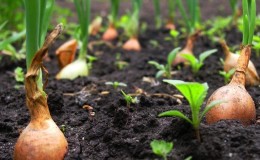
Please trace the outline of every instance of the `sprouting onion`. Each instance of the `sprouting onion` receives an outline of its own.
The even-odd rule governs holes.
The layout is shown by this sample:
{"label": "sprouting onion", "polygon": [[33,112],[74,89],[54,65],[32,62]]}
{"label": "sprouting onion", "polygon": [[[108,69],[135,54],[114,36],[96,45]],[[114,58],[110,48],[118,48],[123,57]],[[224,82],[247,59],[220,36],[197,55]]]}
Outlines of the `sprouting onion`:
{"label": "sprouting onion", "polygon": [[139,21],[139,19],[140,9],[142,4],[142,0],[131,0],[132,4],[133,11],[128,20],[126,26],[125,24],[124,29],[126,34],[130,39],[124,43],[126,44],[123,45],[123,49],[128,50],[132,50],[139,51],[141,50],[141,46],[138,40]]}
{"label": "sprouting onion", "polygon": [[54,2],[54,0],[45,0],[37,1],[25,0],[26,29],[26,55],[27,73],[25,79],[26,101],[27,106],[30,112],[30,122],[20,135],[16,143],[14,150],[14,160],[29,159],[45,160],[46,159],[64,159],[67,152],[68,144],[65,137],[51,117],[48,106],[46,93],[43,91],[42,74],[41,70],[48,71],[43,67],[42,62],[44,57],[47,53],[49,47],[59,34],[61,33],[62,25],[58,25],[53,32],[52,31],[45,41],[44,41],[49,23],[51,12]]}
{"label": "sprouting onion", "polygon": [[109,41],[111,40],[115,40],[113,39],[117,38],[118,34],[117,30],[116,30],[118,18],[118,14],[120,5],[120,0],[110,0],[111,8],[111,12],[109,16],[109,27],[107,29],[104,33],[102,39],[105,40]]}
{"label": "sprouting onion", "polygon": [[193,54],[193,51],[194,43],[196,40],[200,32],[199,30],[200,24],[200,12],[199,1],[197,0],[186,0],[187,4],[187,9],[184,8],[183,1],[181,0],[177,0],[177,3],[185,22],[188,30],[189,35],[188,36],[185,47],[178,53],[176,58],[173,62],[173,65],[177,65],[181,63],[186,63],[187,61],[187,60],[183,58],[182,54]]}
{"label": "sprouting onion", "polygon": [[79,38],[82,45],[81,46],[77,60],[71,63],[66,66],[57,74],[56,78],[59,79],[70,79],[72,80],[80,76],[87,76],[89,73],[89,68],[87,62],[87,49],[88,39],[89,33],[88,35],[88,30],[90,15],[90,0],[74,0],[74,2],[77,12],[79,22],[80,26],[80,36]]}
{"label": "sprouting onion", "polygon": [[232,119],[237,120],[246,125],[252,124],[256,118],[256,113],[254,101],[248,93],[245,88],[246,78],[246,72],[250,58],[251,54],[251,47],[254,31],[255,26],[256,8],[256,0],[242,0],[243,14],[243,44],[241,48],[241,53],[239,58],[238,58],[236,70],[234,76],[229,84],[218,89],[211,95],[207,103],[220,99],[224,99],[227,103],[220,104],[208,112],[206,116],[206,120],[209,124],[214,123],[220,120],[227,119]]}

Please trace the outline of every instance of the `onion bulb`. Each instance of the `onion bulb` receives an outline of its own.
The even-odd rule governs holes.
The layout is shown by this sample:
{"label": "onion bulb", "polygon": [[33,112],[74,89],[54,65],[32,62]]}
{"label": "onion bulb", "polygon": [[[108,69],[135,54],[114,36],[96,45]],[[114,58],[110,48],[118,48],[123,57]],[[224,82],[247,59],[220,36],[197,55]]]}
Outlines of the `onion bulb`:
{"label": "onion bulb", "polygon": [[115,25],[110,24],[112,25],[109,25],[108,29],[105,31],[102,37],[103,40],[107,41],[111,41],[117,38],[118,37],[118,33],[115,27],[113,26]]}
{"label": "onion bulb", "polygon": [[251,47],[248,45],[243,47],[240,57],[238,59],[236,70],[233,77],[232,78],[231,82],[229,84],[218,89],[212,94],[208,100],[207,104],[210,104],[212,101],[217,100],[222,100],[226,102],[217,105],[210,110],[206,115],[206,119],[207,123],[211,124],[216,122],[220,120],[231,119],[240,121],[243,125],[248,125],[254,122],[256,117],[256,113],[254,101],[248,93],[245,88],[246,76],[246,71],[249,61],[251,53]]}
{"label": "onion bulb", "polygon": [[166,29],[171,30],[175,30],[176,28],[176,27],[172,21],[173,20],[168,20],[165,26]]}
{"label": "onion bulb", "polygon": [[135,37],[130,38],[126,43],[125,41],[125,44],[123,45],[123,49],[126,50],[131,51],[129,50],[136,51],[140,51],[141,50],[141,46],[137,38]]}
{"label": "onion bulb", "polygon": [[[28,70],[26,76],[25,80],[26,98],[26,103],[29,110],[31,118],[30,122],[27,127],[23,130],[16,143],[14,151],[14,160],[63,160],[67,152],[68,144],[65,137],[61,131],[52,119],[49,110],[47,102],[47,96],[37,82],[39,72],[41,68],[43,68],[42,64],[43,58],[46,54],[48,50],[48,48],[55,38],[59,35],[60,31],[59,27],[55,27],[57,28],[49,35],[44,44],[42,48],[36,53]],[[42,70],[46,71],[45,69]]]}
{"label": "onion bulb", "polygon": [[181,64],[181,63],[188,64],[187,58],[186,60],[182,55],[185,54],[193,54],[193,48],[195,40],[196,40],[200,33],[200,31],[198,31],[196,32],[190,36],[188,38],[186,42],[186,44],[184,48],[177,54],[175,59],[174,60],[172,64],[174,66]]}

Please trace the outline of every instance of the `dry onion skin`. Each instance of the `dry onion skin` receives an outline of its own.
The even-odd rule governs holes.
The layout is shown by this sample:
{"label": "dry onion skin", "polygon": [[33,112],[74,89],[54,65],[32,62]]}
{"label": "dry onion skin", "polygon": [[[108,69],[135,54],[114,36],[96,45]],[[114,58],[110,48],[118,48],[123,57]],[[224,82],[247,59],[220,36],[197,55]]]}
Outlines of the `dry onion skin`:
{"label": "dry onion skin", "polygon": [[14,160],[60,160],[64,159],[68,148],[68,144],[66,139],[63,134],[59,128],[52,119],[49,110],[47,102],[47,95],[43,91],[38,88],[37,81],[38,76],[40,69],[45,70],[42,65],[42,61],[47,52],[49,47],[54,40],[60,33],[61,29],[58,25],[53,32],[49,35],[44,44],[42,48],[38,50],[34,57],[26,75],[25,81],[26,97],[26,103],[29,110],[31,118],[30,122],[27,127],[23,130],[18,139],[15,146],[14,153]]}
{"label": "dry onion skin", "polygon": [[72,63],[75,58],[76,51],[77,49],[77,45],[78,47],[76,39],[71,39],[73,40],[70,40],[66,42],[57,49],[56,52],[55,52],[58,59],[58,61],[60,69],[64,68],[67,65],[71,63]]}
{"label": "dry onion skin", "polygon": [[[220,40],[220,43],[223,49],[225,55],[224,66],[224,71],[227,72],[234,68],[236,68],[237,63],[239,56],[238,54],[231,53],[225,41],[224,40]],[[255,67],[253,63],[249,60],[248,68],[246,70],[246,86],[256,86],[260,84],[260,79]]]}
{"label": "dry onion skin", "polygon": [[210,104],[212,101],[221,99],[225,101],[225,103],[220,103],[222,104],[217,105],[209,111],[206,115],[206,121],[209,125],[210,124],[214,123],[220,120],[231,119],[235,120],[239,120],[242,124],[247,125],[251,124],[255,121],[256,117],[256,113],[254,101],[246,90],[245,88],[246,76],[246,71],[249,61],[251,53],[251,49],[250,45],[247,45],[243,47],[242,51],[237,63],[238,64],[235,72],[230,83],[229,84],[218,89],[212,94],[208,100],[207,104]]}

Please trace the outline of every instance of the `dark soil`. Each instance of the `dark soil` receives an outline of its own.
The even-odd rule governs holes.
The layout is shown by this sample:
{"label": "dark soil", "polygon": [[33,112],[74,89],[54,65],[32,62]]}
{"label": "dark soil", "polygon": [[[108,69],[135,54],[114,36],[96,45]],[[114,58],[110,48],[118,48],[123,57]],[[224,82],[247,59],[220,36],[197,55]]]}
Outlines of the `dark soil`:
{"label": "dark soil", "polygon": [[[57,41],[49,52],[51,61],[44,64],[49,71],[49,81],[46,91],[48,95],[48,103],[53,118],[59,127],[63,128],[69,144],[69,151],[66,159],[114,160],[141,159],[160,159],[153,154],[149,145],[154,138],[174,142],[174,149],[168,157],[170,159],[182,160],[189,156],[196,160],[225,159],[240,160],[255,160],[260,159],[260,125],[256,123],[249,126],[244,126],[236,121],[221,121],[213,125],[208,125],[203,121],[200,128],[202,141],[201,143],[196,140],[192,127],[181,119],[175,118],[158,118],[158,114],[166,110],[177,109],[190,116],[190,109],[186,100],[181,98],[182,104],[178,103],[175,98],[160,96],[151,96],[156,93],[162,93],[171,95],[180,93],[174,88],[162,82],[159,78],[156,85],[143,81],[143,77],[154,77],[157,70],[146,62],[150,60],[155,60],[161,63],[165,63],[167,54],[174,48],[173,41],[166,41],[165,37],[169,36],[168,31],[149,29],[139,37],[143,48],[140,53],[123,51],[119,48],[111,48],[105,45],[95,46],[91,53],[99,58],[94,64],[90,76],[78,78],[74,81],[66,80],[55,80],[55,75],[58,71],[58,65],[53,51],[67,39]],[[25,92],[23,88],[17,89],[13,88],[16,83],[11,73],[17,65],[25,68],[25,62],[13,62],[5,56],[0,65],[0,106],[1,110],[0,115],[0,159],[6,160],[11,159],[14,146],[20,132],[29,123],[30,117],[25,104]],[[195,55],[209,49],[217,48],[218,52],[206,60],[205,64],[197,76],[193,76],[189,67],[184,67],[175,74],[173,78],[186,81],[207,82],[210,88],[208,95],[224,84],[223,79],[218,73],[222,69],[219,59],[223,54],[219,45],[211,44],[207,37],[201,36],[196,43]],[[138,96],[139,104],[132,104],[129,110],[119,89],[123,89],[127,93],[136,93],[136,87],[146,92]],[[240,44],[241,35],[235,28],[226,31],[227,41],[231,46]],[[260,97],[259,86],[247,88],[255,103],[258,117],[260,116]],[[121,59],[130,64],[123,70],[116,69],[115,58],[117,53],[121,53]],[[117,81],[127,83],[127,87],[115,89],[111,86],[104,85],[108,81]],[[94,108],[95,116],[91,117],[86,109],[82,109],[83,105],[89,105]],[[251,60],[255,63],[257,70],[260,70],[260,66],[253,51]],[[148,41],[152,40],[159,42],[159,46],[154,46]],[[183,46],[185,39],[180,39],[178,46]]]}

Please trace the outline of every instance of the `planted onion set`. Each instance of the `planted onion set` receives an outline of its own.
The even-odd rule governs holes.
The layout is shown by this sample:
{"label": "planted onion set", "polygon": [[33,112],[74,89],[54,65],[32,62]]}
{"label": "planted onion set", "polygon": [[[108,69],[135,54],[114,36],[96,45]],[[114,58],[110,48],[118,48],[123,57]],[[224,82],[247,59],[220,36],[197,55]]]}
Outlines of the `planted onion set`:
{"label": "planted onion set", "polygon": [[212,1],[190,0],[97,0],[37,0],[32,2],[28,0],[3,0],[0,9],[0,109],[0,159],[35,160],[88,159],[93,160],[112,159],[174,159],[178,160],[205,159],[221,160],[232,159],[260,160],[260,103],[259,54],[260,20],[258,14],[259,3],[255,0],[224,0]]}

